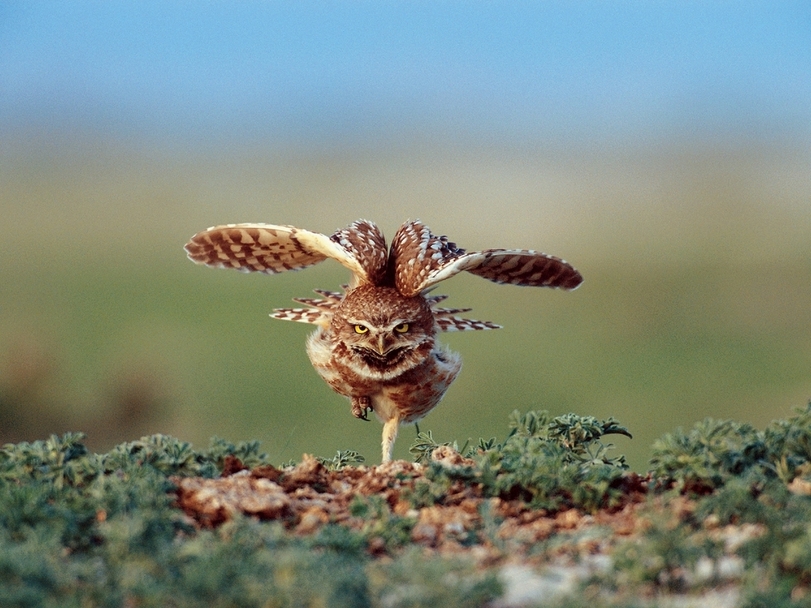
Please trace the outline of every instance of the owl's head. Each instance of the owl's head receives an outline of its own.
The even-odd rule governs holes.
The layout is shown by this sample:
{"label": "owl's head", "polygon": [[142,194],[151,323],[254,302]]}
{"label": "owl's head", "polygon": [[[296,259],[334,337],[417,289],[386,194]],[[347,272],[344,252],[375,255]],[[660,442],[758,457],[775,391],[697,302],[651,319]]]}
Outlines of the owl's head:
{"label": "owl's head", "polygon": [[330,330],[334,338],[344,347],[351,365],[380,379],[396,376],[418,365],[429,356],[434,346],[436,329],[433,313],[423,296],[404,297],[394,288],[363,285],[348,292],[332,317]]}

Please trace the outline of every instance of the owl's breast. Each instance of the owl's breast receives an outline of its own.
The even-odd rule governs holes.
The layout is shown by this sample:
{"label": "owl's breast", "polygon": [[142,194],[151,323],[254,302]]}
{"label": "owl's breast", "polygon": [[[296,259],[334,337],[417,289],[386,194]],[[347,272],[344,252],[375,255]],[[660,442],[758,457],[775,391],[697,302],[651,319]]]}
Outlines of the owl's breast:
{"label": "owl's breast", "polygon": [[433,343],[416,364],[400,370],[389,370],[385,373],[370,373],[366,365],[353,357],[350,349],[341,343],[333,341],[328,330],[319,328],[307,338],[307,352],[313,366],[319,374],[336,392],[349,397],[368,397],[376,416],[384,421],[396,416],[403,422],[413,422],[420,419],[438,404],[461,370],[461,357],[443,345]]}
{"label": "owl's breast", "polygon": [[348,394],[335,387],[341,380],[341,372],[332,362],[332,347],[328,331],[322,328],[318,328],[308,336],[306,344],[306,351],[313,366],[320,376],[337,391],[343,394]]}
{"label": "owl's breast", "polygon": [[422,418],[438,404],[461,370],[461,356],[443,346],[437,345],[429,358],[421,365],[382,387],[380,392],[371,396],[373,411],[383,423],[396,415],[401,422],[408,423],[415,422]]}

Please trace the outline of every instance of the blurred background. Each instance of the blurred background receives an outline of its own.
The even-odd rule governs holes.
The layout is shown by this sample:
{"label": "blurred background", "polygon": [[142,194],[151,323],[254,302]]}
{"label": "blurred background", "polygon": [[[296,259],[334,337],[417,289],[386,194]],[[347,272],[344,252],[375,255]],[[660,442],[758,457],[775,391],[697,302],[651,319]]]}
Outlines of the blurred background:
{"label": "blurred background", "polygon": [[[471,316],[500,323],[504,330],[446,335],[445,341],[463,354],[464,369],[444,400],[420,425],[441,441],[504,435],[513,408],[618,418],[635,436],[614,441],[636,470],[645,470],[653,439],[708,416],[744,420],[761,427],[811,399],[811,5],[807,2],[580,1],[576,2],[29,2],[5,0],[0,9],[0,441],[35,440],[55,431],[82,430],[97,451],[151,433],[170,433],[203,448],[213,434],[232,441],[255,439],[279,463],[307,452],[329,457],[338,449],[358,449],[372,464],[379,461],[380,424],[355,421],[346,402],[317,377],[303,352],[308,326],[271,320],[267,313],[316,288],[335,289],[349,277],[336,262],[272,278],[208,269],[190,264],[182,248],[190,235],[211,225],[234,222],[282,223],[328,233],[360,217],[375,220],[390,237],[401,221],[416,217],[465,248],[537,248],[567,259],[583,273],[586,283],[574,293],[496,285],[468,275],[441,285],[450,306],[472,306]],[[394,455],[406,458],[415,430],[405,427]]]}

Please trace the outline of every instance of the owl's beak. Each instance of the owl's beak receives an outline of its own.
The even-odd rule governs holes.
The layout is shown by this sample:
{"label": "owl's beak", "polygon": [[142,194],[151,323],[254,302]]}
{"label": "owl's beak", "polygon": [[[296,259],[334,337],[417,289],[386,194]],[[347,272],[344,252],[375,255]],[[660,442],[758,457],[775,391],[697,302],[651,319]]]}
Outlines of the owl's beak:
{"label": "owl's beak", "polygon": [[379,335],[377,343],[377,351],[381,356],[385,356],[388,351],[388,347],[386,343],[386,337],[383,335]]}

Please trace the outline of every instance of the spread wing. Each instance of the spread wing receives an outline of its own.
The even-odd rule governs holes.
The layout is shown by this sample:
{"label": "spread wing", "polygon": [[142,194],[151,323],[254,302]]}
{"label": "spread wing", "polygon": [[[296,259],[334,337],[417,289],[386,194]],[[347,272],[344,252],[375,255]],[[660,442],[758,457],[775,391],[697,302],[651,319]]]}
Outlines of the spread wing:
{"label": "spread wing", "polygon": [[244,272],[259,272],[274,274],[290,270],[299,270],[331,257],[353,272],[355,284],[374,283],[385,275],[387,259],[385,240],[375,223],[364,220],[360,220],[329,236],[286,225],[260,224],[231,224],[212,227],[193,236],[185,247],[191,261],[212,267],[231,268]]}
{"label": "spread wing", "polygon": [[570,290],[580,285],[583,279],[579,272],[564,260],[547,254],[531,250],[511,249],[490,249],[472,252],[459,248],[445,237],[433,235],[427,227],[417,220],[402,225],[393,239],[391,256],[393,260],[395,285],[403,295],[414,296],[463,271],[467,271],[497,283],[560,288]]}
{"label": "spread wing", "polygon": [[[558,288],[569,290],[577,288],[583,281],[582,275],[566,261],[551,255],[531,250],[490,249],[479,252],[467,253],[466,258],[457,262],[462,269],[497,283]],[[453,271],[453,263],[448,270]]]}

